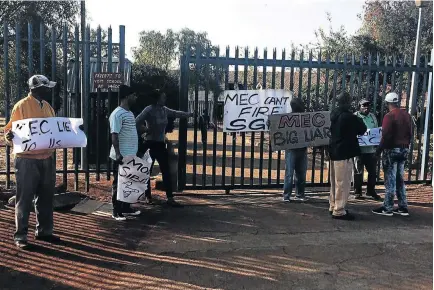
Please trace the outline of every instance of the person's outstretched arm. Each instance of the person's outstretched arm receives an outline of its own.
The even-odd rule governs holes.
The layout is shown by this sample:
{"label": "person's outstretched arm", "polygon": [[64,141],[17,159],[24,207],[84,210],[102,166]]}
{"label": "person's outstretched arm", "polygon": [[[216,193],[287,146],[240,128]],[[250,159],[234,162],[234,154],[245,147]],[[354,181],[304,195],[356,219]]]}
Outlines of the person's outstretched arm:
{"label": "person's outstretched arm", "polygon": [[193,117],[194,115],[194,113],[179,111],[170,109],[170,108],[165,107],[166,112],[168,117],[177,118],[186,118]]}

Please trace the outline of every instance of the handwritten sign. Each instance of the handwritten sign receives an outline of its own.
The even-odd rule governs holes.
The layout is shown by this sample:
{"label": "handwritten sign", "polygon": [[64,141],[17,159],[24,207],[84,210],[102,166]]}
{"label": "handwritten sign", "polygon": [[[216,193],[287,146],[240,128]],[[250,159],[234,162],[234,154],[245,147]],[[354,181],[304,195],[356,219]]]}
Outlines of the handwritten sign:
{"label": "handwritten sign", "polygon": [[15,121],[12,124],[12,132],[14,133],[13,144],[13,153],[20,153],[24,152],[48,149],[83,147],[87,146],[87,140],[86,136],[79,126],[83,124],[83,120],[79,118],[72,118],[53,117],[49,118],[34,118]]}
{"label": "handwritten sign", "polygon": [[136,156],[130,156],[124,157],[123,162],[119,167],[118,175],[117,196],[117,200],[129,203],[137,203],[144,194],[147,188],[148,183],[150,176],[150,171],[152,163],[152,160],[149,155],[149,151],[147,151],[142,159]]}
{"label": "handwritten sign", "polygon": [[330,112],[326,111],[317,112],[295,113],[275,115],[269,117],[270,123],[270,134],[272,150],[296,149],[299,148],[321,146],[328,145],[331,136],[330,127]]}
{"label": "handwritten sign", "polygon": [[230,90],[224,91],[224,125],[223,132],[253,132],[268,131],[267,123],[269,115],[288,113],[291,111],[290,104],[292,97],[291,91],[266,89],[268,90]]}
{"label": "handwritten sign", "polygon": [[358,137],[359,146],[378,146],[380,143],[382,135],[382,129],[383,128],[380,127],[376,128],[368,129],[366,133],[363,135]]}
{"label": "handwritten sign", "polygon": [[109,89],[107,88],[115,89],[120,88],[118,87],[124,83],[123,77],[121,73],[94,73],[93,76],[93,84],[95,89]]}

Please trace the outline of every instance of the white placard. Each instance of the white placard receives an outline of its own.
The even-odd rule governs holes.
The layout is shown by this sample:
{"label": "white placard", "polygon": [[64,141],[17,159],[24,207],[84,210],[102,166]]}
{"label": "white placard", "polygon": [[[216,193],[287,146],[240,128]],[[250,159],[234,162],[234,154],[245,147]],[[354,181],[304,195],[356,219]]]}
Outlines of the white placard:
{"label": "white placard", "polygon": [[360,146],[378,146],[380,143],[382,135],[382,129],[383,128],[380,127],[376,128],[368,129],[366,133],[364,135],[358,136],[359,147]]}
{"label": "white placard", "polygon": [[269,115],[289,113],[291,112],[290,103],[293,95],[290,91],[269,89],[264,90],[227,90],[223,92],[224,98],[224,132],[253,132],[268,131],[267,121]]}
{"label": "white placard", "polygon": [[12,122],[12,132],[14,133],[13,144],[13,153],[20,153],[24,152],[48,149],[83,147],[87,146],[87,140],[86,136],[79,126],[83,124],[83,119],[77,118],[49,117],[51,118],[31,118]]}
{"label": "white placard", "polygon": [[136,156],[127,156],[123,158],[123,164],[119,165],[118,177],[117,194],[117,200],[124,202],[131,203],[137,203],[139,200],[145,193],[150,176],[150,171],[152,163],[152,160],[149,155],[149,151],[147,151],[142,159]]}

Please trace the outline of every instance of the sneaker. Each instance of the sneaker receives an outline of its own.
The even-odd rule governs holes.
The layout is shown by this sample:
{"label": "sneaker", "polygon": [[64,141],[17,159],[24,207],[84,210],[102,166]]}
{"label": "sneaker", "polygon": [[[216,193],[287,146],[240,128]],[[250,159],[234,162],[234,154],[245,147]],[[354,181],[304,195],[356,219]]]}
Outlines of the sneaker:
{"label": "sneaker", "polygon": [[380,195],[379,195],[375,192],[373,193],[367,193],[366,196],[369,197],[370,197],[377,201],[382,201],[382,199]]}
{"label": "sneaker", "polygon": [[183,205],[179,203],[172,199],[170,199],[167,201],[167,205],[172,206],[170,207],[175,207],[179,208],[183,207]]}
{"label": "sneaker", "polygon": [[393,210],[393,214],[401,215],[402,216],[409,216],[409,213],[407,208],[400,208]]}
{"label": "sneaker", "polygon": [[37,240],[46,242],[56,244],[61,242],[61,238],[57,236],[53,235],[49,235],[45,236],[35,236],[36,241]]}
{"label": "sneaker", "polygon": [[16,240],[18,241],[15,241],[15,245],[20,249],[27,249],[29,245],[27,241],[20,240]]}
{"label": "sneaker", "polygon": [[380,215],[389,216],[393,216],[393,212],[392,211],[388,211],[383,207],[382,207],[372,210],[372,213]]}
{"label": "sneaker", "polygon": [[338,216],[332,215],[333,220],[334,219],[343,220],[354,220],[355,218],[355,216],[347,212],[346,213],[345,215]]}
{"label": "sneaker", "polygon": [[290,202],[290,198],[288,197],[284,197],[283,200],[285,202]]}
{"label": "sneaker", "polygon": [[356,200],[357,199],[362,199],[362,194],[356,193],[358,194],[354,194]]}
{"label": "sneaker", "polygon": [[298,201],[302,202],[306,201],[306,197],[299,197],[295,196],[294,199],[294,201]]}
{"label": "sneaker", "polygon": [[113,218],[117,221],[125,221],[126,219],[126,217],[122,214],[117,214],[113,213],[112,218]]}
{"label": "sneaker", "polygon": [[123,211],[122,214],[124,216],[138,216],[142,213],[141,212],[140,210],[135,210],[131,208],[128,209]]}

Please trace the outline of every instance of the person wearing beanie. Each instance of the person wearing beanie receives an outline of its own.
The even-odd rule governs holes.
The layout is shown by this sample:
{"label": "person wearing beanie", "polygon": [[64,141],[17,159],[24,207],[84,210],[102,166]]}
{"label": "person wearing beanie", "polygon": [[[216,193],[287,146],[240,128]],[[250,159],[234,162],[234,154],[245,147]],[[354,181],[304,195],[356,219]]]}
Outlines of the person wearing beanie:
{"label": "person wearing beanie", "polygon": [[[382,124],[382,137],[377,152],[378,157],[383,152],[382,159],[385,183],[385,196],[383,206],[372,211],[375,214],[387,216],[399,215],[404,216],[409,216],[404,179],[404,167],[410,151],[409,148],[412,136],[412,123],[411,116],[404,110],[400,109],[399,104],[399,97],[394,91],[386,95],[385,99],[389,112],[384,116]],[[398,208],[394,210],[394,199],[395,191],[398,199]]]}
{"label": "person wearing beanie", "polygon": [[351,178],[353,166],[353,158],[361,154],[357,136],[362,135],[366,132],[367,128],[361,119],[356,116],[350,111],[352,98],[346,91],[337,96],[337,106],[332,110],[330,115],[331,123],[330,131],[331,135],[329,146],[330,166],[330,181],[331,185],[329,203],[329,211],[334,219],[353,220],[354,216],[349,213],[346,209],[346,205],[348,200],[351,184]]}
{"label": "person wearing beanie", "polygon": [[[376,167],[377,163],[376,152],[376,146],[360,146],[361,154],[354,158],[355,167],[354,178],[354,182],[355,194],[356,198],[361,198],[362,196],[363,170],[365,167],[368,173],[368,182],[367,187],[366,196],[371,197],[376,200],[381,200],[381,197],[377,194],[375,190],[376,178]],[[359,110],[354,114],[362,120],[368,129],[378,128],[378,124],[377,120],[374,114],[370,112],[371,102],[366,99],[362,99],[359,103]]]}
{"label": "person wearing beanie", "polygon": [[[284,182],[284,187],[283,198],[284,202],[290,202],[290,198],[292,194],[294,173],[295,173],[296,193],[294,200],[305,201],[305,186],[307,166],[307,148],[299,148],[297,149],[285,150],[285,158],[286,166]],[[300,113],[305,112],[304,104],[300,98],[293,98],[290,103],[291,108],[293,113]]]}

